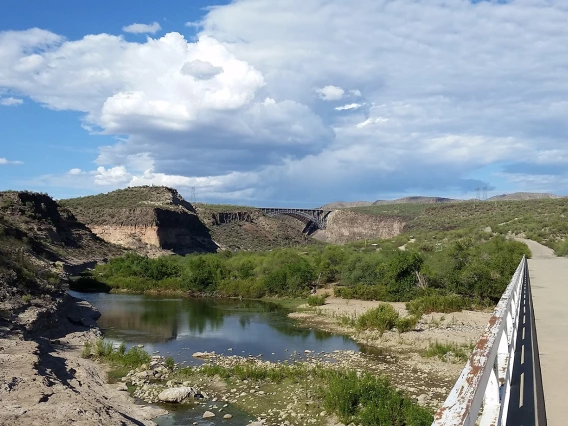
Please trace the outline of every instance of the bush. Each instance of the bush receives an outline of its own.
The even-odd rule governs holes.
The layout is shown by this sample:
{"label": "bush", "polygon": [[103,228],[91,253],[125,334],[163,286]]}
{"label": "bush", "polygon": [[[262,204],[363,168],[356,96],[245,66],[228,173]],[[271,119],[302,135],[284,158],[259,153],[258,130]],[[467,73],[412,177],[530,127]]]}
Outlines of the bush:
{"label": "bush", "polygon": [[164,366],[171,371],[173,371],[175,367],[175,360],[170,356],[169,356],[165,358],[164,362]]}
{"label": "bush", "polygon": [[413,315],[411,316],[403,317],[399,318],[396,322],[396,327],[399,333],[404,333],[415,329],[417,324],[419,320],[419,317]]}
{"label": "bush", "polygon": [[555,254],[558,256],[568,256],[568,239],[563,241],[555,244],[554,249]]}
{"label": "bush", "polygon": [[337,297],[341,297],[345,299],[375,300],[388,300],[388,293],[386,287],[379,285],[367,285],[362,284],[351,287],[347,287],[339,286],[334,287],[334,295]]}
{"label": "bush", "polygon": [[423,296],[406,303],[406,308],[409,313],[419,318],[424,314],[428,314],[433,312],[446,313],[457,312],[466,309],[471,309],[473,303],[468,298],[454,294],[448,295],[439,295]]}
{"label": "bush", "polygon": [[366,312],[357,318],[356,323],[356,327],[359,329],[366,329],[373,328],[379,330],[381,336],[385,331],[390,330],[395,327],[399,316],[398,312],[390,305],[385,303],[382,303],[377,307]]}
{"label": "bush", "polygon": [[311,306],[320,306],[324,305],[327,297],[328,297],[326,293],[325,295],[320,296],[312,295],[308,296],[307,301],[308,305]]}
{"label": "bush", "polygon": [[336,413],[343,423],[354,423],[366,426],[385,425],[401,425],[424,426],[430,425],[433,420],[432,415],[425,409],[420,407],[394,388],[385,377],[365,373],[359,376],[353,371],[329,371],[325,376],[326,385],[321,390],[324,406],[327,411]]}

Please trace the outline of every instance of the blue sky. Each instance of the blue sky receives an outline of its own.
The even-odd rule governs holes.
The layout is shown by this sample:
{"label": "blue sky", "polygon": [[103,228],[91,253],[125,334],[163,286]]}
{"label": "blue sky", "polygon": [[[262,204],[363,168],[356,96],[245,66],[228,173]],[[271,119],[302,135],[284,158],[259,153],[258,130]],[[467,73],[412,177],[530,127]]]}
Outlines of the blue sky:
{"label": "blue sky", "polygon": [[461,0],[357,0],[353,2],[321,0],[292,0],[277,3],[264,0],[209,1],[3,1],[0,16],[0,189],[33,189],[60,198],[104,192],[132,185],[149,184],[174,186],[188,197],[194,187],[198,201],[261,205],[314,206],[337,200],[372,200],[419,194],[474,198],[477,187],[491,187],[490,195],[516,191],[537,191],[568,195],[568,124],[568,52],[568,4],[559,0],[515,0],[508,2],[468,2]]}

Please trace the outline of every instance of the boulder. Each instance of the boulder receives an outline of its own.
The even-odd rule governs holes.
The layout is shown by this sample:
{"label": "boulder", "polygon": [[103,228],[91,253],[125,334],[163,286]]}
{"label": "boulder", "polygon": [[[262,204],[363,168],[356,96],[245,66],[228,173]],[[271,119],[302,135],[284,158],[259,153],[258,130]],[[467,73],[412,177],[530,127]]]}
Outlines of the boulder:
{"label": "boulder", "polygon": [[179,403],[188,398],[192,397],[201,396],[201,393],[196,388],[190,387],[177,387],[175,388],[170,388],[163,391],[158,395],[158,399],[162,402]]}
{"label": "boulder", "polygon": [[206,419],[215,417],[215,414],[213,412],[209,411],[205,411],[204,415],[203,413],[203,418]]}

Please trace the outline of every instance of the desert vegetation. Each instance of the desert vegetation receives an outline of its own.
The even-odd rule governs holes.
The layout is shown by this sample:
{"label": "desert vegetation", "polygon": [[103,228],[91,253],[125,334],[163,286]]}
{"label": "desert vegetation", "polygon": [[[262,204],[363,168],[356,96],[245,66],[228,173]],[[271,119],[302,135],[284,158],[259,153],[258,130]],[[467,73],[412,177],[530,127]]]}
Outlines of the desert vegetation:
{"label": "desert vegetation", "polygon": [[[336,246],[278,249],[266,252],[235,252],[225,251],[215,254],[171,256],[152,259],[131,253],[111,260],[107,264],[97,266],[91,277],[77,281],[73,288],[80,290],[83,283],[90,288],[96,288],[96,281],[114,291],[155,292],[180,291],[196,295],[251,298],[272,296],[285,297],[307,297],[314,288],[333,283],[336,296],[372,300],[409,302],[408,310],[415,318],[432,311],[451,312],[478,306],[488,306],[499,299],[523,255],[531,255],[524,244],[498,236],[480,235],[474,238],[457,235],[448,235],[441,250],[428,250],[429,241],[440,241],[435,234],[427,234],[413,240],[404,251],[397,248],[404,240],[382,241],[379,246],[355,244]],[[308,301],[312,307],[325,303],[325,298],[311,297]],[[412,326],[401,324],[400,329]]]}

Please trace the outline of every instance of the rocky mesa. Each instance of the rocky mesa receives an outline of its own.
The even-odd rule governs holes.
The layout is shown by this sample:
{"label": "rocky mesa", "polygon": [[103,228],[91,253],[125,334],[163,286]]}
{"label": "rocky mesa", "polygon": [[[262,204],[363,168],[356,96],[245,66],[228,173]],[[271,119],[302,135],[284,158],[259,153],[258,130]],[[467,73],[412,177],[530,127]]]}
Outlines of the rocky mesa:
{"label": "rocky mesa", "polygon": [[60,202],[68,208],[87,226],[98,236],[106,241],[150,255],[163,254],[162,250],[180,254],[195,252],[215,252],[219,246],[213,241],[210,231],[200,219],[192,205],[183,199],[174,188],[143,186],[114,191],[109,193],[64,200]]}

